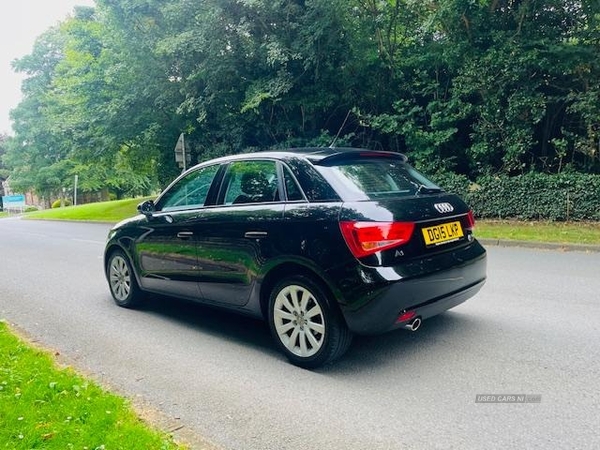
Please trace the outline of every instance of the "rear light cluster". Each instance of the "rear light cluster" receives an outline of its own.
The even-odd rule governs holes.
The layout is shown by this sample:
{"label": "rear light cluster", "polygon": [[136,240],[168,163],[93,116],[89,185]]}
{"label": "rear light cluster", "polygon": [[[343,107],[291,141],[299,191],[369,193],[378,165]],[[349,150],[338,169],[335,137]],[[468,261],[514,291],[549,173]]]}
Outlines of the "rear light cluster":
{"label": "rear light cluster", "polygon": [[467,224],[466,229],[470,231],[472,231],[475,227],[475,220],[474,215],[472,210],[469,210],[469,211],[466,218],[467,220]]}
{"label": "rear light cluster", "polygon": [[366,222],[342,221],[340,224],[342,234],[352,254],[357,258],[363,257],[409,242],[413,233],[415,226],[415,222]]}

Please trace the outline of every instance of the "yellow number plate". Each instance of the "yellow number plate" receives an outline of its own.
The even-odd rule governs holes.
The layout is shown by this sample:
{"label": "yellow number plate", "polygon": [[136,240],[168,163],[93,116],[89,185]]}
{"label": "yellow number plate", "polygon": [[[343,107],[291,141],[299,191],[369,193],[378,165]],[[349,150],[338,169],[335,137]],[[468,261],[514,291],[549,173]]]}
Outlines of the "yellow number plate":
{"label": "yellow number plate", "polygon": [[435,226],[423,228],[422,233],[427,246],[438,245],[455,241],[464,236],[463,230],[459,221],[448,223]]}

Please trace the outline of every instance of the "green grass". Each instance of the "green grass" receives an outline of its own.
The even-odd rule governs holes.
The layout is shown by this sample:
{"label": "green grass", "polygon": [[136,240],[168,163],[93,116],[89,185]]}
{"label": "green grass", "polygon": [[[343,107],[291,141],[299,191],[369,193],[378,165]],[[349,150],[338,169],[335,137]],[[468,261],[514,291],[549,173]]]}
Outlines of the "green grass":
{"label": "green grass", "polygon": [[96,203],[37,211],[25,214],[24,217],[32,219],[61,220],[88,221],[117,222],[137,214],[136,206],[147,198],[137,198],[135,199],[129,199]]}
{"label": "green grass", "polygon": [[83,378],[70,369],[58,369],[48,354],[27,345],[10,331],[5,322],[0,321],[0,447],[13,450],[40,448],[45,450],[62,449],[159,450],[182,449],[165,434],[152,430],[136,416],[126,400],[105,391],[92,382]]}
{"label": "green grass", "polygon": [[8,217],[8,213],[6,212],[0,212],[0,218],[7,217]]}
{"label": "green grass", "polygon": [[566,223],[560,222],[531,222],[509,221],[482,221],[477,222],[475,233],[478,238],[552,243],[565,244],[600,245],[600,223],[596,222],[587,222],[583,223],[571,222]]}

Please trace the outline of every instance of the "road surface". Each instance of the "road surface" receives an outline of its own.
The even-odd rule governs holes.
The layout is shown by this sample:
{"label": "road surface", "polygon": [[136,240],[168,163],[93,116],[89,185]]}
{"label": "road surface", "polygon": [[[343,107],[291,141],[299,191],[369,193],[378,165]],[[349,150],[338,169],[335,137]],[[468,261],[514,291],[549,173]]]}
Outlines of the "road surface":
{"label": "road surface", "polygon": [[[600,253],[559,252],[512,248],[489,247],[489,281],[477,297],[443,315],[426,321],[417,334],[402,330],[381,336],[356,339],[346,356],[331,366],[312,372],[293,367],[276,350],[265,323],[166,298],[152,298],[141,311],[126,310],[113,305],[102,271],[102,253],[108,225],[0,219],[0,318],[18,325],[32,337],[64,355],[81,370],[135,400],[156,408],[191,432],[208,440],[217,448],[247,450],[326,449],[600,449]],[[485,394],[542,396],[540,403],[476,403],[476,396]]]}

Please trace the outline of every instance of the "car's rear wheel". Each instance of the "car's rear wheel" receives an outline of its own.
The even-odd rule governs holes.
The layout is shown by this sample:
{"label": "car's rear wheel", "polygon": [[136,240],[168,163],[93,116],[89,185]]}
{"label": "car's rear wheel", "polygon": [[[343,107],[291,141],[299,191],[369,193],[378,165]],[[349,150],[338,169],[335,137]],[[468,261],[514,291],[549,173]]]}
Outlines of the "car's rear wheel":
{"label": "car's rear wheel", "polygon": [[130,263],[126,255],[120,250],[116,250],[110,255],[107,266],[107,273],[110,290],[114,301],[118,305],[124,307],[130,308],[140,305],[142,293],[138,285]]}
{"label": "car's rear wheel", "polygon": [[315,368],[339,358],[348,348],[352,339],[352,335],[335,305],[331,303],[332,299],[328,298],[323,289],[311,279],[303,276],[293,276],[283,280],[274,287],[271,293],[269,305],[269,320],[271,331],[278,345],[287,357],[293,364],[306,368]]}

